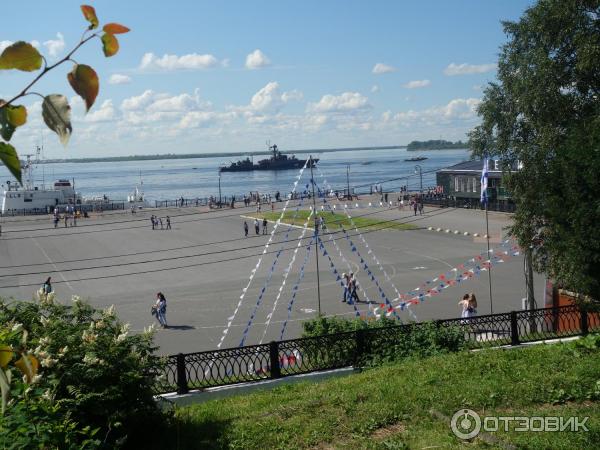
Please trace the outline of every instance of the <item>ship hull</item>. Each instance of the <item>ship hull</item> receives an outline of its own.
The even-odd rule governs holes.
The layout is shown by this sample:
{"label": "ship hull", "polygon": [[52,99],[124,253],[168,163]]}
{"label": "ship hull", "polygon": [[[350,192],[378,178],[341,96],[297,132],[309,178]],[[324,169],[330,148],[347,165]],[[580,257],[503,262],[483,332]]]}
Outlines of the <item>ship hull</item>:
{"label": "ship hull", "polygon": [[[288,162],[284,165],[270,164],[259,165],[261,164],[255,164],[251,166],[244,166],[238,167],[234,166],[222,167],[220,169],[221,172],[237,172],[260,171],[275,171],[286,170],[299,169],[304,167],[305,161],[297,160],[299,161]],[[312,159],[312,167],[315,167],[319,159]],[[311,167],[310,161],[307,165],[307,167]]]}

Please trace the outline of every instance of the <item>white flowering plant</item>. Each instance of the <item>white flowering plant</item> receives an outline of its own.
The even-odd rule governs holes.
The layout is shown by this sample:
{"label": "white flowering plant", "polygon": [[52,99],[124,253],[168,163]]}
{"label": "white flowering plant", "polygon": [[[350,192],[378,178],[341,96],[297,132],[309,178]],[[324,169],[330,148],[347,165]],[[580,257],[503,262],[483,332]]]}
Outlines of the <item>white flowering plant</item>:
{"label": "white flowering plant", "polygon": [[[165,418],[154,401],[153,392],[163,361],[156,355],[152,331],[133,335],[129,330],[129,325],[121,322],[115,314],[114,307],[103,311],[94,308],[78,297],[65,306],[54,298],[40,297],[37,302],[0,301],[0,376],[0,386],[9,387],[2,391],[3,412],[0,416],[0,448],[4,448],[3,441],[13,443],[19,437],[23,439],[23,448],[29,443],[47,442],[46,448],[117,448],[121,446],[143,446],[148,436],[147,430],[165,422]],[[38,425],[41,421],[54,426],[47,433],[47,441],[39,440]]]}

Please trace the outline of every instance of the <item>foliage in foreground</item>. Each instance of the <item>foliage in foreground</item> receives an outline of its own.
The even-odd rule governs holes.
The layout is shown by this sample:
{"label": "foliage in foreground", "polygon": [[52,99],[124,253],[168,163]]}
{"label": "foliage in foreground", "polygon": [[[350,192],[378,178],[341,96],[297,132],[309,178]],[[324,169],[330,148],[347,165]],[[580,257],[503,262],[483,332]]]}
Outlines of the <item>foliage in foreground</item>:
{"label": "foliage in foreground", "polygon": [[[3,388],[3,405],[6,409],[0,419],[0,448],[111,448],[135,446],[150,438],[147,434],[148,427],[155,427],[164,421],[153,397],[153,388],[159,373],[160,359],[155,356],[151,330],[141,334],[129,335],[129,325],[123,323],[114,315],[114,306],[103,311],[97,310],[74,296],[71,307],[54,302],[53,294],[41,295],[39,302],[0,302],[0,346],[3,351],[0,363],[2,374],[9,384],[8,393]],[[24,359],[30,362],[26,365],[22,364]]]}
{"label": "foliage in foreground", "polygon": [[600,337],[590,337],[573,344],[538,345],[526,348],[506,350],[488,350],[441,355],[424,358],[407,358],[399,364],[365,370],[361,373],[325,381],[285,385],[272,390],[216,400],[179,409],[176,414],[177,429],[153,448],[220,449],[303,449],[307,448],[372,449],[410,448],[491,448],[481,440],[461,441],[453,435],[448,423],[432,415],[429,410],[435,409],[450,418],[457,410],[467,407],[481,414],[520,416],[558,415],[562,417],[589,416],[587,433],[519,433],[514,431],[494,433],[502,442],[520,448],[551,448],[556,449],[595,448],[600,437]]}
{"label": "foliage in foreground", "polygon": [[[362,366],[373,366],[396,361],[412,356],[423,357],[450,352],[455,352],[466,348],[467,344],[464,333],[459,327],[440,327],[433,323],[425,323],[398,325],[397,321],[384,317],[378,320],[368,321],[359,318],[347,319],[336,317],[319,317],[319,318],[303,322],[303,337],[313,337],[362,330],[363,335],[361,352],[358,363]],[[354,340],[347,345],[356,345]]]}
{"label": "foliage in foreground", "polygon": [[470,144],[474,156],[499,156],[504,162],[506,172],[521,165],[521,169],[506,174],[508,187],[517,205],[512,231],[522,248],[532,248],[535,268],[547,274],[568,289],[600,300],[600,235],[597,230],[600,219],[600,127],[600,72],[597,67],[600,56],[600,9],[598,0],[541,0],[525,11],[519,22],[504,22],[504,28],[509,40],[501,49],[498,65],[498,82],[488,84],[478,111],[483,123],[470,132]]}

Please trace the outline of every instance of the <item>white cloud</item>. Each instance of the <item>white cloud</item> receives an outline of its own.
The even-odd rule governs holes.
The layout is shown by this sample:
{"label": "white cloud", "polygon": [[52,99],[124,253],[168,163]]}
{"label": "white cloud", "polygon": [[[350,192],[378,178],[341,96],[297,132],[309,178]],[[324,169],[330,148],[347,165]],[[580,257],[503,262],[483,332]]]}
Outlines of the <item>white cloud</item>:
{"label": "white cloud", "polygon": [[59,31],[56,36],[57,36],[57,40],[49,40],[42,43],[46,48],[50,57],[55,58],[64,50],[65,46],[64,36]]}
{"label": "white cloud", "polygon": [[116,85],[125,84],[129,84],[131,81],[131,77],[121,74],[113,74],[109,79],[109,84]]}
{"label": "white cloud", "polygon": [[424,79],[426,80],[417,80],[411,81],[403,85],[404,88],[410,89],[421,88],[429,86],[431,84],[430,80]]}
{"label": "white cloud", "polygon": [[208,111],[193,111],[186,113],[179,123],[177,127],[184,129],[196,128],[211,125],[218,123],[223,123],[230,122],[238,117],[236,112],[226,112],[224,113]]}
{"label": "white cloud", "polygon": [[1,42],[0,40],[0,52],[4,51],[4,49],[8,47],[14,43],[11,41],[6,40],[2,40]]}
{"label": "white cloud", "polygon": [[496,69],[496,64],[489,64],[473,65],[465,63],[460,64],[450,63],[444,70],[444,74],[448,76],[465,75],[470,74],[485,73]]}
{"label": "white cloud", "polygon": [[145,90],[141,95],[128,98],[124,100],[121,105],[121,109],[128,111],[133,111],[140,110],[148,106],[155,101],[156,95],[153,90]]}
{"label": "white cloud", "polygon": [[103,102],[99,109],[93,110],[86,115],[84,120],[87,122],[104,122],[113,120],[115,117],[115,109],[112,100],[108,99]]}
{"label": "white cloud", "polygon": [[319,102],[309,104],[306,111],[313,112],[327,113],[330,112],[346,112],[367,109],[371,107],[368,102],[368,98],[356,92],[346,92],[338,96],[335,96],[330,94],[324,95]]}
{"label": "white cloud", "polygon": [[202,55],[194,53],[180,56],[166,54],[161,57],[158,57],[152,53],[145,53],[141,61],[139,69],[144,70],[163,70],[167,71],[182,70],[199,70],[206,69],[217,66],[220,62],[213,55],[207,54]]}
{"label": "white cloud", "polygon": [[270,65],[270,60],[260,49],[256,49],[251,53],[247,55],[245,65],[247,69],[259,69]]}
{"label": "white cloud", "polygon": [[394,122],[404,125],[413,125],[419,123],[434,126],[451,123],[457,121],[465,121],[474,120],[477,116],[476,108],[480,104],[481,100],[476,98],[458,98],[452,100],[446,105],[439,106],[420,111],[411,110],[404,112],[399,112],[392,116],[387,111],[382,117],[383,122]]}
{"label": "white cloud", "polygon": [[300,91],[295,89],[291,91],[284,92],[281,97],[283,102],[285,103],[289,103],[291,101],[299,101],[303,100],[303,93]]}
{"label": "white cloud", "polygon": [[379,92],[380,88],[378,85],[373,85],[371,88],[371,92],[374,93]]}
{"label": "white cloud", "polygon": [[381,74],[395,72],[397,69],[389,65],[382,63],[376,63],[372,70],[373,75],[374,74]]}

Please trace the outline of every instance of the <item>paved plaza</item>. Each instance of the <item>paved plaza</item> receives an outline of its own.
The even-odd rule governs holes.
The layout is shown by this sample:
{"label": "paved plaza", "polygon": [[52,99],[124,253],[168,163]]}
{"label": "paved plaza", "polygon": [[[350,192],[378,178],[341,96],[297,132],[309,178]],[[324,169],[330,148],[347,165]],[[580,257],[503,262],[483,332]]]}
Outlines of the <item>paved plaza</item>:
{"label": "paved plaza", "polygon": [[[270,245],[235,317],[236,306],[269,236],[255,235],[251,222],[249,238],[243,238],[242,216],[254,213],[252,207],[209,211],[201,208],[147,209],[136,214],[124,213],[93,214],[91,218],[78,220],[77,227],[55,228],[49,215],[2,219],[2,234],[0,238],[0,296],[29,300],[48,275],[52,276],[54,288],[61,302],[69,302],[72,295],[80,295],[101,309],[115,303],[120,317],[138,331],[156,321],[149,313],[157,292],[162,291],[168,299],[167,316],[170,328],[158,330],[156,340],[163,354],[215,349],[227,324],[232,322],[221,348],[238,346],[251,319],[246,345],[278,339],[287,320],[285,339],[300,336],[302,321],[316,316],[318,308],[315,256],[313,246],[291,312],[288,307],[306,252],[305,245],[301,246],[275,309],[273,307],[301,229],[291,229],[288,242],[281,243],[288,228],[282,224]],[[366,207],[368,200],[360,199],[361,208],[350,210],[351,214],[412,223],[420,229],[408,231],[386,230],[365,233],[364,237],[400,293],[404,293],[486,251],[486,241],[481,237],[472,237],[474,233],[485,235],[485,215],[481,210],[425,208],[425,215],[415,217],[412,211]],[[411,308],[418,320],[458,317],[460,312],[457,302],[465,292],[477,294],[479,315],[490,312],[487,272],[457,285],[449,288]],[[522,256],[515,256],[492,268],[493,312],[504,312],[520,308],[525,292]],[[354,316],[354,307],[341,302],[342,290],[330,270],[329,261],[320,254],[321,313],[325,315]],[[333,236],[355,272],[362,288],[358,295],[380,301],[380,295],[341,232]],[[376,265],[359,237],[353,236],[353,241],[390,299],[395,298],[395,291]],[[496,248],[510,221],[510,215],[489,212],[491,247]],[[250,318],[273,263],[273,259],[282,245],[284,249],[254,319]],[[151,230],[150,214],[171,218],[173,230]],[[348,271],[334,246],[323,236],[327,251],[340,272]],[[536,275],[535,291],[540,305],[544,279]],[[367,312],[370,306],[363,302],[357,305],[361,312]],[[399,313],[402,320],[410,320],[411,316],[405,311]]]}

